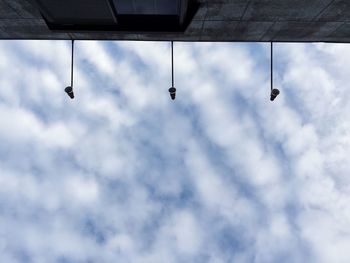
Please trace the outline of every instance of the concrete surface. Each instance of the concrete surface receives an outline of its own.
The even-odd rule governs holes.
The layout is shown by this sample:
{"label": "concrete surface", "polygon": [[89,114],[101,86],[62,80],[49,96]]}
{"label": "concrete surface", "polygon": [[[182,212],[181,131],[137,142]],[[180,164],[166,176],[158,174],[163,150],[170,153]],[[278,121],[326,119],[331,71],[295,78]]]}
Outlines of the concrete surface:
{"label": "concrete surface", "polygon": [[143,33],[101,32],[77,32],[71,33],[53,32],[49,30],[37,9],[31,0],[0,0],[0,39],[82,39],[90,40],[94,39],[109,40],[165,40],[188,41],[276,41],[297,42],[301,41],[328,42],[350,42],[350,0],[211,0],[199,0],[200,8],[185,32],[175,33]]}

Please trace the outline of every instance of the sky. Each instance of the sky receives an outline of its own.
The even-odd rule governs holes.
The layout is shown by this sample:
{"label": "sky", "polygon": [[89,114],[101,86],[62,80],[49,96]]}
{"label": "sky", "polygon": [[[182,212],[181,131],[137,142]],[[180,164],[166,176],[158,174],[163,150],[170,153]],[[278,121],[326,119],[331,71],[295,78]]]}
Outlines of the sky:
{"label": "sky", "polygon": [[344,44],[304,43],[274,43],[274,86],[282,92],[272,104],[269,99],[270,79],[270,43],[174,43],[176,101],[171,101],[168,91],[171,84],[170,42],[114,42],[75,41],[74,101],[68,98],[63,89],[70,84],[70,41],[6,41],[2,40],[0,47],[0,262],[55,262],[59,263],[124,262],[162,263],[167,262],[348,262],[350,255],[350,121],[350,47]]}

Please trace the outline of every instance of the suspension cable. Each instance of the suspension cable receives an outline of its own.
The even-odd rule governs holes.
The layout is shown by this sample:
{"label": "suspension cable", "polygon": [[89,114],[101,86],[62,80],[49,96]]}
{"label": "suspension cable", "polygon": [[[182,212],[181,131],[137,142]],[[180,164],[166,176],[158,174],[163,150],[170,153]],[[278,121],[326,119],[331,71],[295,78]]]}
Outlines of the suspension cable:
{"label": "suspension cable", "polygon": [[73,72],[74,66],[73,68],[74,58],[74,40],[72,40],[71,45],[71,86],[73,89]]}
{"label": "suspension cable", "polygon": [[270,80],[271,86],[271,91],[273,88],[273,42],[271,42],[271,48],[270,53],[271,57],[270,62],[270,67],[271,81]]}
{"label": "suspension cable", "polygon": [[173,47],[173,41],[171,41],[171,60],[172,66],[171,64],[172,68],[172,87],[174,87],[174,62]]}

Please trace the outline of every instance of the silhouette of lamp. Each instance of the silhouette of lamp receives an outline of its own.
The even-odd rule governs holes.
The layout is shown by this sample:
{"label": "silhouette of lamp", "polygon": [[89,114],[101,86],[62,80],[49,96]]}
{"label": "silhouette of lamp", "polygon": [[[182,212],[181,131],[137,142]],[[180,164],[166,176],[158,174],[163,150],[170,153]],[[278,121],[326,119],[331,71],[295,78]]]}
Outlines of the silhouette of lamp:
{"label": "silhouette of lamp", "polygon": [[277,89],[273,88],[273,42],[271,42],[271,58],[270,62],[271,62],[270,66],[271,80],[270,79],[271,86],[270,97],[270,101],[274,101],[276,97],[280,94],[280,91]]}
{"label": "silhouette of lamp", "polygon": [[172,85],[169,89],[170,96],[172,100],[175,100],[176,94],[176,88],[174,86],[174,64],[173,47],[173,41],[171,41],[171,61],[172,77]]}
{"label": "silhouette of lamp", "polygon": [[71,55],[71,85],[66,87],[64,90],[71,99],[74,99],[73,84],[73,70],[74,66],[73,68],[74,58],[74,40],[72,40]]}

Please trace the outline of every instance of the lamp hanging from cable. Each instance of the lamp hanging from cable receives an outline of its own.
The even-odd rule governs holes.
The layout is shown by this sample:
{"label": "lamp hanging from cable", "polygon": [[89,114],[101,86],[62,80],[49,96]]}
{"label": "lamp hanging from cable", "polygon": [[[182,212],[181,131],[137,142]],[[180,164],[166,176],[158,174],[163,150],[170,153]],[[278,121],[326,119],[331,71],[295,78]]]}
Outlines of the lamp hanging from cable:
{"label": "lamp hanging from cable", "polygon": [[74,99],[73,84],[73,75],[74,71],[73,73],[74,66],[73,68],[74,60],[74,40],[72,40],[71,43],[71,85],[66,87],[65,90],[65,91],[71,99]]}
{"label": "lamp hanging from cable", "polygon": [[173,41],[171,41],[171,65],[172,81],[172,85],[169,89],[168,92],[169,90],[170,95],[172,100],[175,100],[176,94],[176,88],[174,86],[174,63],[173,46]]}
{"label": "lamp hanging from cable", "polygon": [[271,48],[270,53],[271,57],[270,64],[270,75],[271,79],[270,81],[271,85],[270,98],[271,101],[275,101],[274,100],[280,93],[281,92],[277,89],[273,88],[273,42],[271,42]]}

